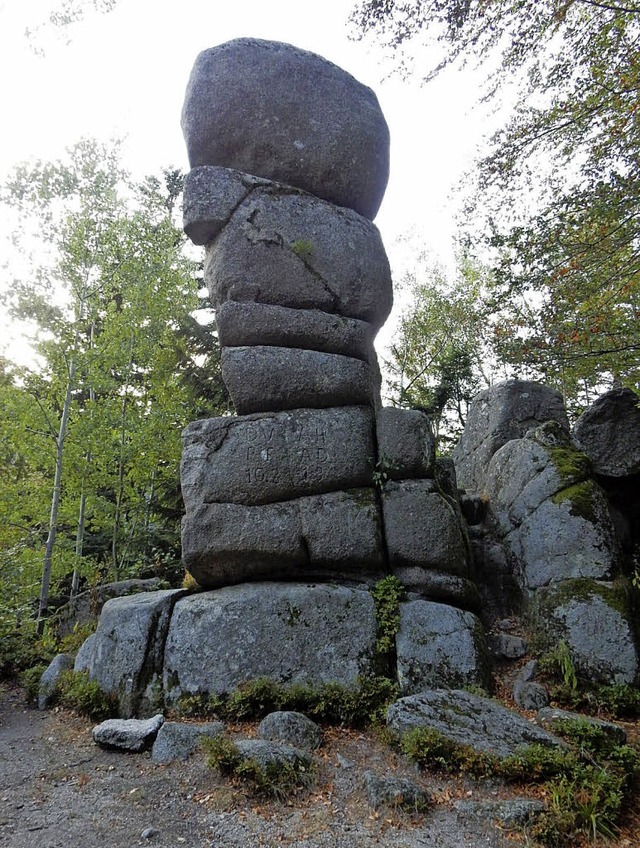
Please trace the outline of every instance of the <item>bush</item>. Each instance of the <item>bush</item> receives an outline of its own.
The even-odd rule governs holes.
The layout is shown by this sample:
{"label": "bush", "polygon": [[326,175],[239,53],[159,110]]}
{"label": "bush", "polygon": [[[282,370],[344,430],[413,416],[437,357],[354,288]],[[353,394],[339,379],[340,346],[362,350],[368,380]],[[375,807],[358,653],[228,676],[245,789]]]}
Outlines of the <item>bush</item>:
{"label": "bush", "polygon": [[117,716],[117,703],[115,698],[104,693],[97,682],[90,680],[87,672],[75,672],[71,670],[66,670],[59,676],[56,700],[63,706],[87,717],[93,721],[98,722]]}

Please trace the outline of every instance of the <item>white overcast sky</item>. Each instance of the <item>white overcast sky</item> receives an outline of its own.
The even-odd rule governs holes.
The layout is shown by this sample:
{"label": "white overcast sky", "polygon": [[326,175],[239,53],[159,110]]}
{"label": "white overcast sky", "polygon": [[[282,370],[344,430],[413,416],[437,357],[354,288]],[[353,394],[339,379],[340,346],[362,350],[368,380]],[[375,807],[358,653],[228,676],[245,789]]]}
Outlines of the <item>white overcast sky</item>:
{"label": "white overcast sky", "polygon": [[21,161],[33,158],[55,159],[83,135],[102,139],[125,137],[125,165],[139,176],[168,165],[189,169],[179,122],[185,87],[195,57],[200,50],[239,36],[252,36],[286,41],[325,56],[375,90],[391,131],[391,178],[377,221],[394,267],[398,270],[407,257],[407,248],[400,245],[405,234],[412,232],[411,251],[422,245],[445,262],[449,261],[454,230],[452,196],[463,172],[469,166],[485,127],[474,107],[478,94],[473,73],[450,73],[426,87],[388,75],[382,51],[373,45],[348,40],[347,19],[352,0],[177,0],[119,0],[116,10],[106,15],[90,13],[84,21],[69,28],[64,38],[49,30],[35,41],[46,49],[43,56],[35,54],[23,32],[44,21],[57,0],[0,0],[0,113],[3,117],[0,138],[0,181]]}

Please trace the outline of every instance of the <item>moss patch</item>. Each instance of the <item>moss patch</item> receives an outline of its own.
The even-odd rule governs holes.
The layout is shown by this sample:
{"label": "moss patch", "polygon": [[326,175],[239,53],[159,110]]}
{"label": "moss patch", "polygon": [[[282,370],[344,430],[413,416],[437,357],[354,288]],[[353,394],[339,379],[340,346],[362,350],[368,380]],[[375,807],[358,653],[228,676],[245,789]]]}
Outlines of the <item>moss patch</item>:
{"label": "moss patch", "polygon": [[557,493],[552,498],[552,502],[559,505],[564,503],[568,504],[572,516],[583,518],[593,524],[597,524],[600,518],[597,500],[597,491],[595,483],[590,480],[586,480],[563,489]]}

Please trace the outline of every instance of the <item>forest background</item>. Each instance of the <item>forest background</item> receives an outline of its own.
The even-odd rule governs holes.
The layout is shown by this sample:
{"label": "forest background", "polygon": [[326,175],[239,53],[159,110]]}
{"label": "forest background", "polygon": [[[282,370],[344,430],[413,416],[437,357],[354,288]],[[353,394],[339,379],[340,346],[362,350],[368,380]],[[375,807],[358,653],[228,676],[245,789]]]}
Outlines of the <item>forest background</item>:
{"label": "forest background", "polygon": [[[401,306],[392,340],[382,354],[386,376],[385,402],[429,411],[443,452],[447,452],[463,426],[469,402],[478,390],[505,376],[539,379],[561,390],[573,417],[613,384],[638,388],[638,353],[640,349],[638,123],[640,8],[629,2],[596,3],[585,0],[365,0],[352,8],[349,24],[352,39],[372,39],[387,51],[388,64],[401,79],[420,75],[427,86],[447,69],[471,68],[484,79],[482,97],[497,107],[502,120],[461,188],[465,204],[456,241],[456,267],[435,264],[420,250],[397,280]],[[181,428],[195,418],[232,411],[220,377],[215,329],[201,284],[201,265],[187,247],[178,222],[183,173],[173,168],[139,180],[125,173],[117,143],[107,145],[83,139],[61,160],[21,164],[4,183],[0,197],[11,225],[16,257],[2,284],[3,309],[30,334],[35,357],[28,367],[8,350],[0,362],[0,464],[2,468],[0,546],[0,666],[4,672],[29,661],[29,651],[55,605],[80,588],[132,576],[158,576],[177,586],[181,580],[179,528],[182,511],[178,473]],[[65,0],[42,26],[64,31],[84,15],[111,14],[118,0]]]}

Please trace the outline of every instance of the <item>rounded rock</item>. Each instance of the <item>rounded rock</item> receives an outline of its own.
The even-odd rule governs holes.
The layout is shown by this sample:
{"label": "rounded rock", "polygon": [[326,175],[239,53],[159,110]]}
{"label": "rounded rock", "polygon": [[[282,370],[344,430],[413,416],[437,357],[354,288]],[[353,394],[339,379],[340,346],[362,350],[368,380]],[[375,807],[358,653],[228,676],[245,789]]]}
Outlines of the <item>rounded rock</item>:
{"label": "rounded rock", "polygon": [[371,219],[377,214],[387,184],[389,167],[389,131],[375,94],[345,71],[321,57],[285,43],[248,38],[239,38],[203,51],[197,58],[188,83],[182,115],[182,124],[191,167],[217,164],[298,187],[340,206],[348,207]]}

